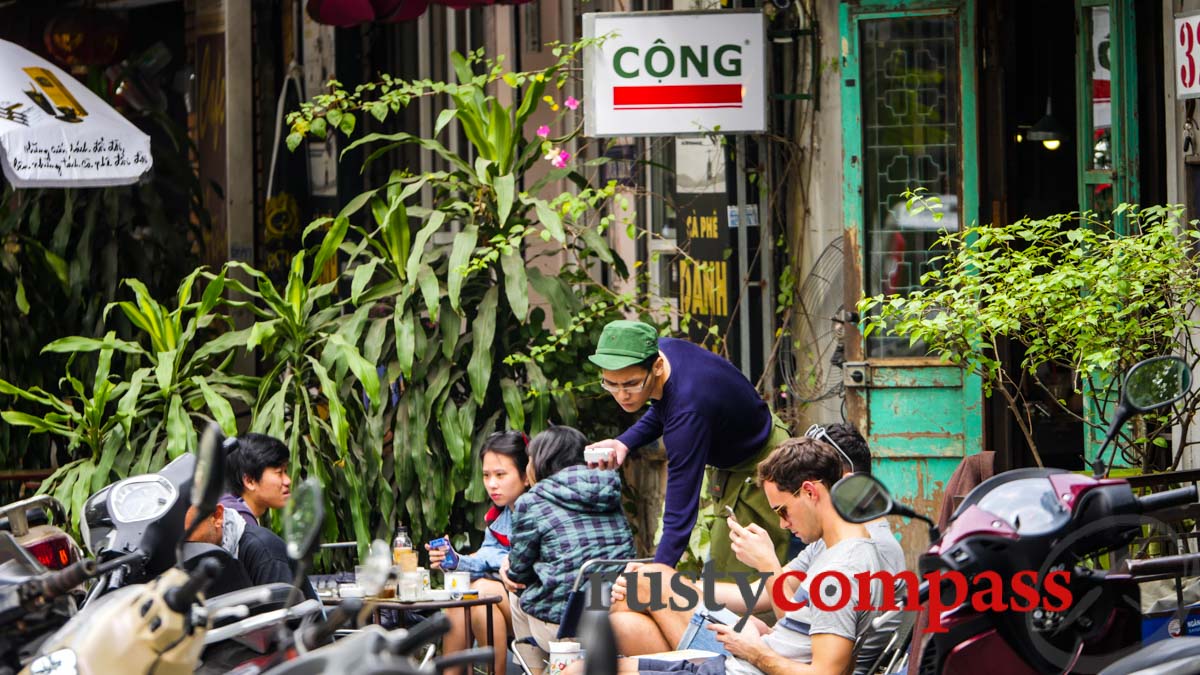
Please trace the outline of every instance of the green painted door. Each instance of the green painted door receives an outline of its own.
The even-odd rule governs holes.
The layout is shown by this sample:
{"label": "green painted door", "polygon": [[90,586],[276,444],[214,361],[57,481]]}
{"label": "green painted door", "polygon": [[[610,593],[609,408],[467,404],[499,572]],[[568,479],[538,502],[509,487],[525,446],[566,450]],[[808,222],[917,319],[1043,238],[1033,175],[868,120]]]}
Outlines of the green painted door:
{"label": "green painted door", "polygon": [[[1077,129],[1074,141],[1078,166],[1078,198],[1080,211],[1095,211],[1104,220],[1110,219],[1114,205],[1139,201],[1139,144],[1135,20],[1136,0],[1076,0],[1077,45],[1076,50],[1076,111]],[[1099,426],[1089,426],[1085,439],[1085,458],[1090,463],[1103,443],[1104,431],[1116,401],[1103,401],[1089,388],[1084,400],[1088,414]],[[1125,218],[1118,216],[1112,220],[1117,234],[1128,234],[1129,223]],[[1126,466],[1120,452],[1114,456],[1114,467]]]}
{"label": "green painted door", "polygon": [[[975,19],[973,2],[867,2],[843,3],[840,9],[844,162],[843,210],[845,223],[847,300],[850,306],[863,295],[910,293],[920,287],[919,277],[933,265],[937,252],[930,249],[940,229],[960,227],[974,220],[977,210]],[[885,333],[862,339],[860,331],[847,334],[846,414],[867,437],[875,458],[874,471],[896,496],[920,512],[936,516],[947,479],[965,455],[982,450],[983,407],[980,380],[957,367],[927,356],[923,346]],[[936,222],[927,214],[908,214],[902,192],[919,186],[942,201],[944,218]],[[910,559],[928,544],[923,524],[907,524],[900,535]]]}

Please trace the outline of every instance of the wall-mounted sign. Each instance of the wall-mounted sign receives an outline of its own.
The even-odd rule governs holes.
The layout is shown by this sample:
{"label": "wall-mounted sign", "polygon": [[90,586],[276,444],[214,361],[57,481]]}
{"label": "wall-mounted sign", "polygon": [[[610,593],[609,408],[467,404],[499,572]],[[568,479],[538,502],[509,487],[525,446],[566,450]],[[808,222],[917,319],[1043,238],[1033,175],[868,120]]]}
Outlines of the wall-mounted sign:
{"label": "wall-mounted sign", "polygon": [[1187,16],[1177,16],[1174,23],[1175,45],[1175,84],[1177,99],[1200,97],[1200,14],[1192,14]]}
{"label": "wall-mounted sign", "polygon": [[601,46],[585,50],[585,134],[591,137],[694,134],[716,131],[727,133],[754,133],[766,131],[765,21],[761,11],[720,10],[707,12],[588,13],[582,18],[585,38],[609,36]]}

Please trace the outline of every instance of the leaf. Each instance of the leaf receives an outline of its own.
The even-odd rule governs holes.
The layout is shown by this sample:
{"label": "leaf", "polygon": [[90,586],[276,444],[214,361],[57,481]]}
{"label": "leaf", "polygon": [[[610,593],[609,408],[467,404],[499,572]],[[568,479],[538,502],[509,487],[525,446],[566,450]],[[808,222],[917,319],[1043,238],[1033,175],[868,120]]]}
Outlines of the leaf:
{"label": "leaf", "polygon": [[25,413],[17,411],[4,411],[0,413],[0,418],[12,425],[17,426],[25,426],[33,428],[35,433],[43,433],[48,432],[55,433],[59,435],[70,435],[70,429],[64,425],[56,423]]}
{"label": "leaf", "polygon": [[511,173],[497,177],[493,184],[496,194],[498,221],[497,225],[502,228],[506,224],[514,202],[515,182],[515,176]]}
{"label": "leaf", "polygon": [[346,364],[363,386],[368,397],[377,407],[382,404],[379,379],[377,367],[362,356],[358,349],[339,334],[331,334],[326,343],[326,349],[333,351],[339,361]]}
{"label": "leaf", "polygon": [[603,237],[597,232],[595,228],[584,226],[582,229],[582,238],[590,250],[596,253],[600,260],[608,264],[613,264],[613,258],[612,251]]}
{"label": "leaf", "polygon": [[110,337],[99,339],[74,336],[59,339],[51,342],[41,349],[42,353],[66,353],[87,352],[110,349],[130,354],[145,354],[145,350],[137,343],[120,340]]}
{"label": "leaf", "polygon": [[214,391],[204,379],[198,376],[192,378],[193,383],[198,386],[214,419],[221,428],[222,432],[227,436],[233,436],[237,434],[237,426],[235,414],[230,403],[223,397]]}
{"label": "leaf", "polygon": [[415,346],[415,335],[414,320],[410,309],[401,316],[398,312],[395,316],[396,349],[398,362],[402,373],[406,379],[411,377]]}
{"label": "leaf", "polygon": [[418,277],[418,268],[427,243],[430,237],[442,227],[446,217],[445,211],[435,211],[430,216],[427,222],[418,232],[416,236],[406,264],[407,279],[413,279]]}
{"label": "leaf", "polygon": [[186,413],[183,408],[182,398],[177,394],[171,395],[167,418],[167,454],[170,459],[174,459],[183,454],[193,451],[195,443],[195,432]]}
{"label": "leaf", "polygon": [[449,261],[449,267],[447,273],[447,294],[452,306],[456,311],[460,311],[460,296],[462,285],[465,279],[465,268],[475,250],[478,233],[478,226],[470,225],[455,236]]}
{"label": "leaf", "polygon": [[15,300],[17,307],[21,314],[28,315],[30,310],[30,306],[26,296],[26,292],[22,280],[18,277],[16,281]]}
{"label": "leaf", "polygon": [[520,246],[513,246],[511,252],[500,256],[501,265],[504,275],[506,296],[514,314],[523,322],[528,314],[528,281],[524,267],[525,263]]}
{"label": "leaf", "polygon": [[292,263],[285,292],[286,306],[290,311],[285,313],[292,323],[300,323],[303,315],[303,309],[308,293],[308,289],[303,277],[304,261],[304,250],[293,256]]}
{"label": "leaf", "polygon": [[492,347],[495,331],[495,320],[498,297],[498,288],[492,285],[486,292],[478,307],[476,318],[472,319],[473,352],[467,368],[472,391],[477,404],[483,405],[492,370]]}
{"label": "leaf", "polygon": [[500,382],[501,392],[505,410],[508,417],[508,429],[525,429],[525,416],[521,393],[516,383],[511,378],[503,378]]}
{"label": "leaf", "polygon": [[453,354],[462,330],[462,317],[448,306],[448,300],[443,300],[443,305],[440,312],[440,330],[442,338],[442,354],[448,360],[453,358]]}
{"label": "leaf", "polygon": [[436,137],[447,124],[453,119],[454,119],[458,111],[452,108],[448,108],[441,112],[438,117],[434,127],[433,136]]}
{"label": "leaf", "polygon": [[339,389],[333,382],[325,368],[314,357],[306,356],[320,384],[320,388],[329,410],[330,423],[332,427],[334,444],[341,454],[347,450],[348,424],[345,408],[341,401]]}
{"label": "leaf", "polygon": [[174,383],[175,377],[175,350],[159,353],[159,360],[155,368],[155,372],[156,380],[163,396],[170,392]]}
{"label": "leaf", "polygon": [[372,258],[367,263],[357,266],[355,269],[351,286],[351,302],[357,305],[360,297],[367,286],[371,281],[378,263],[380,262],[380,258]]}
{"label": "leaf", "polygon": [[437,277],[431,268],[427,266],[422,266],[418,275],[417,280],[426,304],[427,309],[431,320],[437,322],[439,317],[440,301],[440,288]]}
{"label": "leaf", "polygon": [[540,223],[552,237],[561,242],[565,242],[565,232],[560,218],[557,212],[547,204],[544,200],[538,199],[532,199],[534,204],[538,219]]}
{"label": "leaf", "polygon": [[[349,225],[349,220],[344,217],[339,217],[334,220],[331,228],[326,232],[319,249],[314,259],[308,285],[314,284],[320,277],[328,260],[334,256],[345,238]],[[289,295],[291,291],[291,286],[289,282]]]}
{"label": "leaf", "polygon": [[270,321],[261,321],[254,323],[250,329],[250,336],[246,337],[246,352],[253,352],[255,348],[274,337],[275,333],[283,319],[279,318],[275,318]]}

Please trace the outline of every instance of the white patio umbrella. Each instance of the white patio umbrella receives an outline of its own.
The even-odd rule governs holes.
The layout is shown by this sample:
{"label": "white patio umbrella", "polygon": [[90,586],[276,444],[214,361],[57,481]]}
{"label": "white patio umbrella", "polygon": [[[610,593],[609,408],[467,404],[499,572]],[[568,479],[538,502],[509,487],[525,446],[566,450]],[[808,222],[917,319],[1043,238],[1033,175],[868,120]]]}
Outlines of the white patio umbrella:
{"label": "white patio umbrella", "polygon": [[16,187],[99,187],[134,183],[151,168],[150,138],[80,82],[46,60],[15,44],[0,39],[0,163],[9,182]]}

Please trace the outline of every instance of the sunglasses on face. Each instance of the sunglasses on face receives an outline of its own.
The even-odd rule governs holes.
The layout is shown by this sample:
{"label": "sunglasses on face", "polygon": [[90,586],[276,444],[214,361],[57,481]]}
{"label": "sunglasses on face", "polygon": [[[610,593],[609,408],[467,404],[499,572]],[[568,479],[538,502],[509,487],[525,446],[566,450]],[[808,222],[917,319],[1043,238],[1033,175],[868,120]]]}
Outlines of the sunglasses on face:
{"label": "sunglasses on face", "polygon": [[832,446],[841,456],[846,465],[850,467],[850,471],[853,472],[857,470],[852,460],[828,434],[825,428],[818,424],[813,424],[805,431],[805,437],[825,442]]}
{"label": "sunglasses on face", "polygon": [[[780,519],[788,520],[788,506],[785,502],[778,505],[769,507]],[[805,483],[802,483],[801,486],[791,493],[791,497],[797,497],[803,489]]]}

